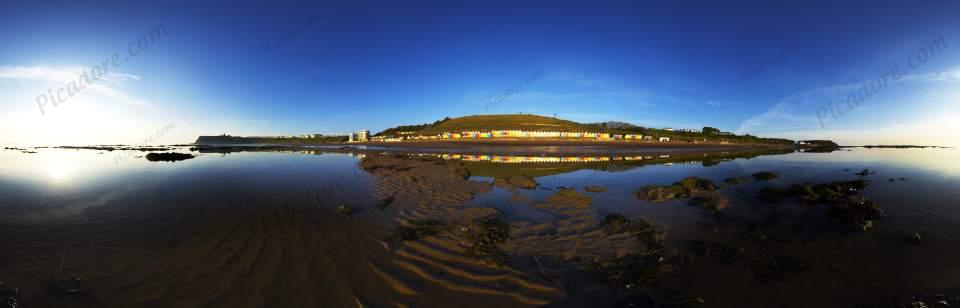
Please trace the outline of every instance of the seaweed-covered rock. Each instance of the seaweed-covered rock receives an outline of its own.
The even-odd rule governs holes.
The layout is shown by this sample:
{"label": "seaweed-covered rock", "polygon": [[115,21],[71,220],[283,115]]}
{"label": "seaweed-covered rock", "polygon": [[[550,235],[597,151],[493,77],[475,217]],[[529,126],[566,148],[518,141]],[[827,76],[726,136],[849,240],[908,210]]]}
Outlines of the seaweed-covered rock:
{"label": "seaweed-covered rock", "polygon": [[47,285],[47,289],[49,293],[59,300],[64,300],[78,302],[85,302],[91,300],[93,297],[84,281],[76,277],[63,278],[55,277],[50,277]]}
{"label": "seaweed-covered rock", "polygon": [[418,220],[416,221],[412,221],[409,226],[399,226],[393,231],[387,234],[386,239],[388,240],[411,241],[415,241],[428,236],[439,234],[445,226],[442,222],[434,220]]}
{"label": "seaweed-covered rock", "polygon": [[752,226],[750,230],[747,234],[750,238],[760,241],[765,241],[768,237],[761,229],[759,226]]}
{"label": "seaweed-covered rock", "polygon": [[605,187],[596,185],[589,185],[584,188],[585,191],[590,192],[597,193],[602,192],[606,192],[607,190]]}
{"label": "seaweed-covered rock", "polygon": [[593,200],[589,197],[582,194],[573,189],[561,189],[547,197],[545,201],[551,204],[567,204],[574,205],[578,207],[586,207],[592,204]]}
{"label": "seaweed-covered rock", "polygon": [[654,203],[659,203],[670,200],[690,197],[689,195],[681,186],[677,185],[666,186],[660,185],[647,185],[638,190],[635,194],[640,199]]}
{"label": "seaweed-covered rock", "polygon": [[384,210],[390,206],[395,200],[395,196],[389,196],[378,201],[377,206],[380,210]]}
{"label": "seaweed-covered rock", "polygon": [[715,184],[711,180],[695,177],[686,177],[674,185],[678,184],[686,190],[691,191],[715,191],[717,188]]}
{"label": "seaweed-covered rock", "polygon": [[342,204],[337,207],[337,212],[342,215],[345,216],[347,216],[353,213],[353,208],[347,205]]}
{"label": "seaweed-covered rock", "polygon": [[514,175],[506,178],[496,178],[494,181],[494,185],[498,187],[507,188],[537,189],[538,184],[534,178],[528,176],[522,175]]}
{"label": "seaweed-covered rock", "polygon": [[918,232],[914,232],[904,236],[904,239],[909,242],[917,244],[923,243],[923,239],[922,235]]}
{"label": "seaweed-covered rock", "polygon": [[868,169],[864,169],[860,172],[854,174],[863,177],[869,175],[874,174],[876,173]]}
{"label": "seaweed-covered rock", "polygon": [[145,156],[148,161],[152,161],[154,162],[159,161],[172,162],[185,160],[195,158],[195,156],[191,154],[181,153],[175,153],[172,152],[168,153],[150,153]]}
{"label": "seaweed-covered rock", "polygon": [[821,203],[826,204],[837,202],[842,202],[846,197],[854,195],[867,186],[867,181],[863,180],[854,180],[850,181],[838,181],[813,185],[809,184],[800,184],[791,186],[787,193],[790,196],[799,198],[801,202],[811,204]]}
{"label": "seaweed-covered rock", "polygon": [[783,198],[798,198],[802,203],[809,204],[829,204],[839,202],[843,202],[850,196],[855,195],[866,187],[868,182],[864,180],[853,180],[851,181],[837,181],[828,183],[814,184],[805,183],[793,185],[787,189],[781,189],[770,187],[765,187],[758,192],[758,198],[765,201],[772,202],[776,202]]}
{"label": "seaweed-covered rock", "polygon": [[693,296],[684,294],[670,293],[666,290],[655,290],[654,294],[636,293],[620,299],[613,304],[613,308],[644,308],[661,307],[684,308],[689,308],[698,307],[706,302],[704,299],[698,296]]}
{"label": "seaweed-covered rock", "polygon": [[20,307],[19,303],[21,300],[21,293],[19,289],[15,288],[6,288],[3,284],[3,282],[0,282],[0,308],[15,308]]}
{"label": "seaweed-covered rock", "polygon": [[691,206],[701,207],[702,208],[716,212],[726,207],[728,202],[727,200],[720,197],[710,195],[712,196],[700,196],[694,197],[688,200],[687,204]]}
{"label": "seaweed-covered rock", "polygon": [[636,236],[638,240],[645,249],[657,249],[663,246],[664,234],[663,230],[648,222],[642,218],[638,218],[632,221],[621,214],[614,213],[606,216],[599,225],[609,234],[628,232]]}
{"label": "seaweed-covered rock", "polygon": [[652,253],[633,253],[620,257],[597,261],[591,260],[581,260],[578,264],[577,268],[582,272],[586,273],[596,280],[605,282],[615,287],[629,289],[629,288],[649,286],[653,284],[661,270],[663,258],[660,254]]}
{"label": "seaweed-covered rock", "polygon": [[601,225],[607,233],[620,233],[624,232],[629,231],[631,227],[631,223],[628,218],[620,214],[613,213],[606,216],[601,223]]}
{"label": "seaweed-covered rock", "polygon": [[757,180],[760,180],[765,181],[775,179],[779,177],[779,174],[773,172],[767,171],[761,171],[756,173],[752,174],[752,177]]}
{"label": "seaweed-covered rock", "polygon": [[468,237],[473,241],[467,251],[470,255],[476,258],[492,264],[499,265],[506,264],[508,256],[505,252],[499,249],[498,244],[503,243],[509,239],[510,226],[506,220],[500,215],[495,215],[478,219],[473,222],[467,230],[473,231]]}
{"label": "seaweed-covered rock", "polygon": [[724,182],[729,185],[738,185],[743,183],[746,182],[747,179],[743,177],[732,177],[730,178],[724,179]]}
{"label": "seaweed-covered rock", "polygon": [[709,192],[714,191],[718,188],[711,180],[694,177],[687,177],[668,186],[662,185],[647,185],[635,192],[636,197],[649,202],[658,203],[674,199],[684,199],[689,197],[696,192]]}
{"label": "seaweed-covered rock", "polygon": [[659,274],[686,267],[690,263],[690,259],[682,255],[666,255],[664,247],[665,232],[660,228],[651,224],[640,218],[631,221],[619,214],[611,214],[606,217],[602,223],[607,230],[613,231],[628,232],[635,236],[640,245],[636,250],[625,255],[591,259],[577,258],[577,269],[595,280],[604,282],[619,288],[631,288],[648,286],[655,283]]}
{"label": "seaweed-covered rock", "polygon": [[861,197],[857,198],[848,198],[842,202],[836,202],[831,205],[829,212],[832,217],[839,219],[845,222],[854,230],[865,231],[873,226],[873,221],[881,219],[885,216],[884,211],[880,208],[868,197]]}

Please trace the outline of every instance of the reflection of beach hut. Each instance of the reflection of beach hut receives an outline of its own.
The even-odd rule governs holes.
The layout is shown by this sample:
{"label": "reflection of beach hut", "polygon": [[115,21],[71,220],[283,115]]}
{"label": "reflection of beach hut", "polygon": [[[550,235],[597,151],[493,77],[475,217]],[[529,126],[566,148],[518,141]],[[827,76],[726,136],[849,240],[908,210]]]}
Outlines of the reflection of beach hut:
{"label": "reflection of beach hut", "polygon": [[668,137],[660,137],[659,140],[661,142],[669,142],[670,140],[670,138]]}
{"label": "reflection of beach hut", "polygon": [[643,140],[653,140],[653,136],[647,135],[648,136],[643,136]]}

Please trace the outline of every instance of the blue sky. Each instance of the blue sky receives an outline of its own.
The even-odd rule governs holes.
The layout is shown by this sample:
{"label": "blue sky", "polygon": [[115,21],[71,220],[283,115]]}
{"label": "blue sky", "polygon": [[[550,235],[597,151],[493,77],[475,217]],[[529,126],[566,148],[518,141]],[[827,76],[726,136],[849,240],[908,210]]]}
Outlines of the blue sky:
{"label": "blue sky", "polygon": [[[449,115],[536,113],[585,122],[614,120],[654,127],[717,127],[726,130],[765,136],[834,139],[846,144],[877,143],[930,143],[956,145],[960,107],[960,1],[895,2],[891,1],[791,1],[775,4],[770,1],[508,1],[361,1],[312,3],[292,1],[214,2],[171,1],[167,3],[2,1],[0,5],[0,112],[0,144],[80,144],[139,143],[171,124],[176,128],[153,140],[157,143],[191,142],[200,134],[260,135],[346,132],[359,129],[378,131],[395,125],[431,122]],[[123,59],[102,78],[57,106],[47,103],[41,115],[37,97],[60,88],[116,53]],[[827,112],[825,107],[855,93],[865,80],[875,80],[894,65],[907,72],[852,107]],[[162,25],[166,35],[129,55],[130,44]],[[519,91],[488,107],[483,102],[519,85]],[[926,48],[925,62],[915,59]]]}

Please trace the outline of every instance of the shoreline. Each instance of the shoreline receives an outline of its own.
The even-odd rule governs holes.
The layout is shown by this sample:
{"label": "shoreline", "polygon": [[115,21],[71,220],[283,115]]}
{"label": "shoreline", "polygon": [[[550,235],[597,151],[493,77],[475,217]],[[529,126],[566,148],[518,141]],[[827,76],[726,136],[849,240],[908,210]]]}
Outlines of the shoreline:
{"label": "shoreline", "polygon": [[377,152],[445,153],[491,155],[514,155],[529,156],[558,155],[580,155],[595,156],[653,154],[661,155],[675,153],[714,153],[762,151],[791,152],[797,150],[792,147],[761,146],[741,144],[737,145],[723,144],[656,144],[656,146],[642,146],[645,144],[585,143],[581,142],[560,144],[556,143],[542,143],[514,142],[510,143],[490,142],[479,143],[475,142],[420,142],[416,143],[366,143],[307,145],[199,145],[189,149],[201,153],[220,152],[307,150],[362,152],[372,153]]}
{"label": "shoreline", "polygon": [[479,146],[596,146],[642,148],[644,147],[655,148],[794,148],[794,145],[761,144],[745,143],[700,143],[678,142],[654,142],[632,141],[607,141],[585,140],[499,140],[495,141],[477,140],[462,140],[454,141],[416,141],[394,142],[362,142],[346,143],[341,145],[357,145],[395,147],[440,147]]}

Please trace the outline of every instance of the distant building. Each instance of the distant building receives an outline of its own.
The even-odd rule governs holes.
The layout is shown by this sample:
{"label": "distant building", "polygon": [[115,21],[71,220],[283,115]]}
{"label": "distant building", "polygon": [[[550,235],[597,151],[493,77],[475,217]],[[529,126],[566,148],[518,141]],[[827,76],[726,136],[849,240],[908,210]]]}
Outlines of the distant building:
{"label": "distant building", "polygon": [[668,131],[674,131],[674,129],[667,127],[668,128],[664,128],[663,130]]}
{"label": "distant building", "polygon": [[693,133],[699,133],[702,131],[695,129],[681,129],[678,131],[682,132]]}
{"label": "distant building", "polygon": [[735,135],[731,132],[719,132],[718,135],[727,135],[725,136]]}
{"label": "distant building", "polygon": [[668,137],[660,137],[659,140],[661,142],[669,142],[670,140],[670,138]]}
{"label": "distant building", "polygon": [[369,130],[361,130],[350,134],[349,137],[348,142],[365,142],[370,141],[370,139]]}
{"label": "distant building", "polygon": [[653,136],[649,135],[645,135],[647,136],[643,136],[643,140],[653,140]]}

